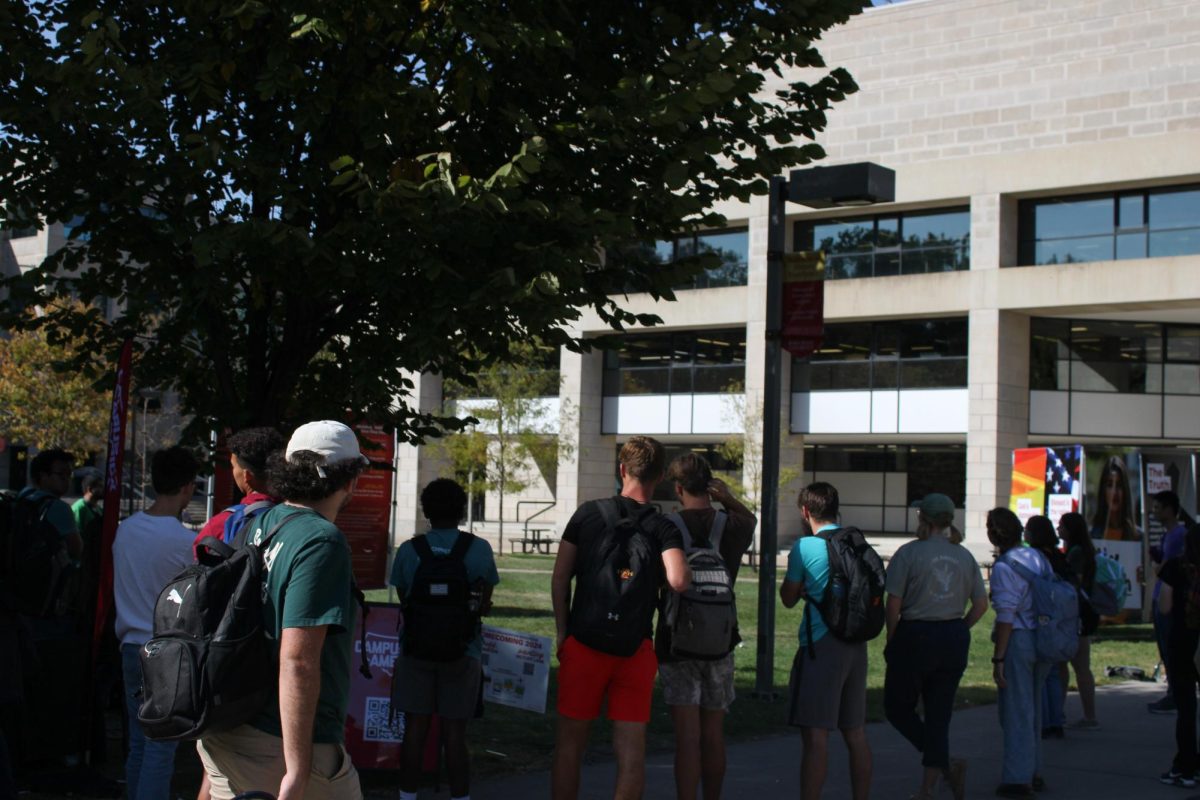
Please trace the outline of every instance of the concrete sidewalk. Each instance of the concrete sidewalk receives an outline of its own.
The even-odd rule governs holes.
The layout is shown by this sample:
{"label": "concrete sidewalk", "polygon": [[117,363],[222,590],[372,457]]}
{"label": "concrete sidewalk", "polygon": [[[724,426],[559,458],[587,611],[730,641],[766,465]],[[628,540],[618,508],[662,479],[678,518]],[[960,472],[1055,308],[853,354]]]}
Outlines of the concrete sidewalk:
{"label": "concrete sidewalk", "polygon": [[[1174,751],[1174,716],[1148,714],[1145,704],[1162,696],[1164,688],[1161,684],[1132,682],[1098,689],[1097,707],[1102,729],[1088,732],[1067,731],[1067,739],[1044,741],[1045,800],[1060,798],[1099,800],[1138,798],[1181,800],[1200,793],[1161,785],[1156,778],[1169,767]],[[729,746],[724,796],[732,800],[798,797],[800,741],[797,733]],[[951,730],[952,754],[968,758],[968,798],[992,798],[999,780],[1001,740],[995,705],[955,712]],[[904,800],[919,786],[919,754],[888,724],[869,724],[868,733],[874,756],[874,777],[871,796],[883,800]],[[477,782],[471,793],[476,800],[507,798],[544,798],[549,796],[549,775],[543,772]],[[671,753],[660,753],[648,758],[645,798],[675,798]],[[611,798],[615,768],[609,762],[584,766],[581,800],[607,800]],[[850,797],[846,752],[840,741],[831,740],[829,776],[824,796],[833,800]],[[1067,704],[1067,720],[1079,717],[1078,698],[1072,693]]]}

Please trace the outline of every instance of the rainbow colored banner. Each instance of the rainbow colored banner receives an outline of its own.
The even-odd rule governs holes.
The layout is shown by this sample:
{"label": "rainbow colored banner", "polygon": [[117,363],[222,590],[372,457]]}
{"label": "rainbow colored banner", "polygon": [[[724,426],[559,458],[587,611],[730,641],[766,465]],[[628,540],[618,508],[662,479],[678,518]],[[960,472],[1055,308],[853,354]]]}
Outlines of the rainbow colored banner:
{"label": "rainbow colored banner", "polygon": [[1010,498],[1010,507],[1018,516],[1023,524],[1033,515],[1047,515],[1056,526],[1063,513],[1080,510],[1083,491],[1083,447],[1078,445],[1024,448],[1014,450]]}

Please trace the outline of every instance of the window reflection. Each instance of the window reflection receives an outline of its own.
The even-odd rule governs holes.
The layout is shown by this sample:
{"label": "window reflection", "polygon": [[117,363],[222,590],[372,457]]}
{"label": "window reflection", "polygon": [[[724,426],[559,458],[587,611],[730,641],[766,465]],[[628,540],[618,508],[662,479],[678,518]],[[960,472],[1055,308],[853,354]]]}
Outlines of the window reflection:
{"label": "window reflection", "polygon": [[967,322],[965,318],[892,322],[827,324],[822,347],[806,360],[793,360],[792,392],[962,387],[967,385]]}
{"label": "window reflection", "polygon": [[1200,394],[1200,326],[1166,325],[1152,323],[1048,319],[1036,318],[1031,321],[1030,386],[1031,390],[1074,391],[1131,394]]}
{"label": "window reflection", "polygon": [[724,393],[734,386],[745,382],[745,329],[722,329],[705,331],[669,332],[623,336],[620,348],[606,351],[603,384],[604,396],[659,394]]}
{"label": "window reflection", "polygon": [[822,250],[826,255],[826,279],[842,279],[964,270],[969,268],[970,248],[970,227],[969,208],[955,208],[935,211],[862,218],[797,222],[795,238],[799,250]]}

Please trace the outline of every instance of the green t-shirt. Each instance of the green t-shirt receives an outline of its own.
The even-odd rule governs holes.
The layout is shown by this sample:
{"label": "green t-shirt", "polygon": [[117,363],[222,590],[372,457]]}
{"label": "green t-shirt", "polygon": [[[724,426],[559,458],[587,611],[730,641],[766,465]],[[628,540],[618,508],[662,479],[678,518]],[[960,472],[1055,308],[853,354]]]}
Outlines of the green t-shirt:
{"label": "green t-shirt", "polygon": [[93,525],[95,521],[101,518],[101,512],[96,508],[89,504],[82,498],[80,498],[70,507],[75,520],[77,529],[81,536],[88,536],[93,530]]}
{"label": "green t-shirt", "polygon": [[[267,569],[264,623],[267,636],[277,644],[283,628],[330,626],[320,656],[320,690],[314,725],[313,743],[342,743],[344,736],[344,727],[350,688],[353,635],[356,618],[350,549],[343,535],[336,526],[313,510],[280,504],[263,515],[256,521],[250,540],[257,544],[284,518],[296,517],[279,530],[264,552],[264,561]],[[272,735],[282,736],[277,691],[251,725]]]}

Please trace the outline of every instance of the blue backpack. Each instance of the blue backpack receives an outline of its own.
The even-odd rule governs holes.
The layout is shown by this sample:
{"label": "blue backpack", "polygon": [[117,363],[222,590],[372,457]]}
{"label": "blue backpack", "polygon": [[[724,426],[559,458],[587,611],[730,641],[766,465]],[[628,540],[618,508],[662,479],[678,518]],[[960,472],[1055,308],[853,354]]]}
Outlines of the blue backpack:
{"label": "blue backpack", "polygon": [[241,534],[250,527],[254,519],[274,507],[274,503],[269,500],[260,500],[250,504],[240,503],[225,509],[231,512],[225,521],[221,537],[221,541],[231,546],[235,545]]}
{"label": "blue backpack", "polygon": [[1032,595],[1032,604],[1037,626],[1035,630],[1035,650],[1038,661],[1057,663],[1068,661],[1074,657],[1079,645],[1080,618],[1079,611],[1079,595],[1075,586],[1047,568],[1044,574],[1036,574],[1010,556],[1002,561],[1029,583]]}

